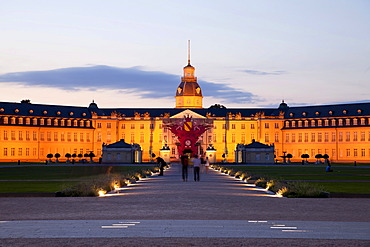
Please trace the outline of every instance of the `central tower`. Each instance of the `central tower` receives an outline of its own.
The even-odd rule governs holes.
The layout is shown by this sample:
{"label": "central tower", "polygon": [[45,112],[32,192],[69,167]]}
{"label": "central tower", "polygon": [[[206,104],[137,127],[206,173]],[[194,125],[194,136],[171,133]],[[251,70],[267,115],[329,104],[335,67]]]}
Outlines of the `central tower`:
{"label": "central tower", "polygon": [[176,94],[176,108],[203,108],[202,103],[203,98],[201,89],[197,81],[197,77],[194,76],[195,69],[190,63],[190,39],[188,42],[188,65],[183,68],[184,74],[182,78],[181,77],[181,82],[177,89]]}

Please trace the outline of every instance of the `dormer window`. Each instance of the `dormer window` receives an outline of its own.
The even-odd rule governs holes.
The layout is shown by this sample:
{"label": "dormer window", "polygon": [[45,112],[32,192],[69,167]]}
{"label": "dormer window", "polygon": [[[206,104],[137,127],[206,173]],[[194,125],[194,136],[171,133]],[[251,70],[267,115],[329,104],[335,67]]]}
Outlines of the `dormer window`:
{"label": "dormer window", "polygon": [[285,127],[289,128],[290,126],[290,122],[288,121],[285,122]]}
{"label": "dormer window", "polygon": [[334,119],[331,120],[331,125],[334,126],[336,126],[336,120]]}
{"label": "dormer window", "polygon": [[15,113],[19,113],[19,109],[15,109],[14,111]]}
{"label": "dormer window", "polygon": [[318,112],[315,112],[315,115],[318,116],[320,115],[320,112],[316,111]]}
{"label": "dormer window", "polygon": [[315,127],[316,125],[315,120],[311,120],[311,127]]}
{"label": "dormer window", "polygon": [[303,116],[307,116],[307,113],[305,112],[302,113]]}
{"label": "dormer window", "polygon": [[360,109],[358,109],[357,112],[358,114],[362,114],[362,110]]}
{"label": "dormer window", "polygon": [[29,110],[29,114],[33,114],[34,111],[33,110]]}
{"label": "dormer window", "polygon": [[70,112],[69,115],[72,116],[75,114],[72,112]]}
{"label": "dormer window", "polygon": [[48,113],[45,109],[45,111],[43,111],[43,114],[46,115]]}
{"label": "dormer window", "polygon": [[4,112],[5,111],[4,108],[0,108],[0,112]]}
{"label": "dormer window", "polygon": [[329,115],[333,115],[333,111],[329,111]]}
{"label": "dormer window", "polygon": [[358,125],[358,119],[354,118],[356,119],[353,119],[353,125]]}
{"label": "dormer window", "polygon": [[292,117],[294,116],[294,113],[291,113],[289,114],[291,118]]}
{"label": "dormer window", "polygon": [[60,115],[62,113],[59,111],[55,114]]}
{"label": "dormer window", "polygon": [[343,119],[339,119],[338,121],[338,125],[341,126],[343,126]]}
{"label": "dormer window", "polygon": [[343,114],[347,114],[347,110],[343,110]]}

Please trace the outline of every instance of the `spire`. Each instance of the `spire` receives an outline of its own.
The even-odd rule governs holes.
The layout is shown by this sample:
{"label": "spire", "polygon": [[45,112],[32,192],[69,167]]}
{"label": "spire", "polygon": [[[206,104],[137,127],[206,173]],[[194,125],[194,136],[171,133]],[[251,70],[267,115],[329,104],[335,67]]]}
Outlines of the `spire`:
{"label": "spire", "polygon": [[190,40],[188,40],[188,65],[190,65]]}

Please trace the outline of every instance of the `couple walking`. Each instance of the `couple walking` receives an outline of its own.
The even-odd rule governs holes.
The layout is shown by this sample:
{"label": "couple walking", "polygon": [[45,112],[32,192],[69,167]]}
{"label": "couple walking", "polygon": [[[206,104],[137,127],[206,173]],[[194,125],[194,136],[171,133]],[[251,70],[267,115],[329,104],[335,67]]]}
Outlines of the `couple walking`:
{"label": "couple walking", "polygon": [[[200,169],[203,164],[204,164],[206,169],[206,173],[208,173],[209,163],[208,158],[207,156],[206,160],[200,159],[199,160],[198,155],[195,155],[193,160],[192,160],[194,172],[194,181],[200,181]],[[189,157],[186,155],[182,155],[181,157],[182,171],[182,175],[183,181],[187,181],[188,177],[188,171],[189,161]]]}

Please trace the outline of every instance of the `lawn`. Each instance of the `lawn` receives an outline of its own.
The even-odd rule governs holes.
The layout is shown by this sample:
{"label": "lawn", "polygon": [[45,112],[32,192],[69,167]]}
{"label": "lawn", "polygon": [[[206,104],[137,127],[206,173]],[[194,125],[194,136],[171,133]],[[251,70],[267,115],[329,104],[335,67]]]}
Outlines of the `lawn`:
{"label": "lawn", "polygon": [[[134,172],[153,167],[151,166],[132,165],[130,166],[109,166],[105,165],[99,166],[96,165],[92,166],[75,166],[71,165],[67,166],[50,165],[48,166],[45,165],[41,166],[24,166],[16,167],[18,166],[8,167],[0,166],[0,189],[0,193],[37,192],[55,192],[67,186],[73,185],[81,181],[37,181],[40,180],[47,180],[51,179],[66,180],[72,179],[84,181],[93,179],[103,174],[108,174]],[[16,181],[1,181],[2,180],[18,180]]]}
{"label": "lawn", "polygon": [[354,167],[355,166],[348,167],[346,166],[333,164],[332,167],[334,171],[329,173],[325,171],[325,167],[324,165],[290,166],[278,166],[274,165],[268,166],[225,166],[237,170],[246,171],[252,174],[267,178],[283,180],[304,181],[314,184],[321,185],[326,191],[334,193],[349,193],[370,194],[370,168],[358,166]]}

